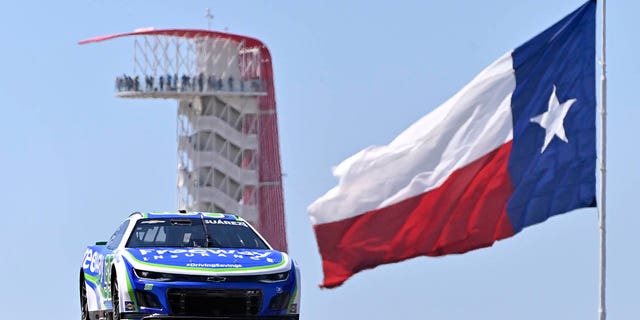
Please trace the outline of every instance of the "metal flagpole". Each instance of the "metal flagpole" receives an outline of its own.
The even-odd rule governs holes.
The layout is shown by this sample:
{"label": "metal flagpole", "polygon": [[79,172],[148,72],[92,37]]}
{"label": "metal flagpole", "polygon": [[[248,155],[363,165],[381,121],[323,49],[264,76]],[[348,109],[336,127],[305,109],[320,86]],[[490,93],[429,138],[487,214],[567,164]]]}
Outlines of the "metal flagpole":
{"label": "metal flagpole", "polygon": [[601,131],[600,138],[601,142],[600,167],[600,196],[598,208],[599,215],[600,237],[600,270],[599,274],[600,292],[599,319],[606,320],[606,106],[607,88],[606,65],[606,0],[601,0],[602,6],[601,12],[602,18],[601,59],[600,63],[601,65],[601,99],[600,103],[601,113]]}

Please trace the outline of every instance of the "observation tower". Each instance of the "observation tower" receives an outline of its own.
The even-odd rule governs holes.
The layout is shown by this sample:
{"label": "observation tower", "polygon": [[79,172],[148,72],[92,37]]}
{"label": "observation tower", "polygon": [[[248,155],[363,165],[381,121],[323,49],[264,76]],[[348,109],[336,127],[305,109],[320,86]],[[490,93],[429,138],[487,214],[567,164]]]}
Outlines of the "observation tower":
{"label": "observation tower", "polygon": [[132,36],[134,42],[133,73],[116,75],[116,96],[123,98],[145,99],[154,98],[177,100],[177,187],[179,208],[191,211],[225,212],[238,214],[255,226],[276,249],[286,251],[287,247],[285,225],[283,192],[273,75],[270,52],[260,40],[244,36],[208,30],[184,29],[158,29],[148,28],[125,33],[97,37],[79,42],[85,44]]}

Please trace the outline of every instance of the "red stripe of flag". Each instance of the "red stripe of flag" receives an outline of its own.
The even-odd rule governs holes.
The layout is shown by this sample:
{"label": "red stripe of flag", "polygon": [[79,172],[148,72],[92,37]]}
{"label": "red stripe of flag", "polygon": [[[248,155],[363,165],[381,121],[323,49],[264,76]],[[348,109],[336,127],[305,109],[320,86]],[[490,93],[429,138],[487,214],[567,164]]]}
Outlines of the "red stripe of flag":
{"label": "red stripe of flag", "polygon": [[384,208],[377,209],[348,219],[314,226],[323,262],[324,282],[321,286],[328,288],[339,286],[347,279],[357,272],[387,263],[397,262],[421,255],[438,256],[455,253],[462,253],[475,249],[490,246],[496,241],[513,235],[513,231],[506,212],[506,204],[513,190],[507,167],[511,146],[509,142],[481,158],[454,172],[443,185],[435,189]]}

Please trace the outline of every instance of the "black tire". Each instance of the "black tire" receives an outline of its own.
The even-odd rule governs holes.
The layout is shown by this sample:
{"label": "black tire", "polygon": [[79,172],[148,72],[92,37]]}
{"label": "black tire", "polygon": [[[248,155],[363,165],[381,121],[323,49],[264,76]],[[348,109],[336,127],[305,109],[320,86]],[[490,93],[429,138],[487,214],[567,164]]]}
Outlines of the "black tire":
{"label": "black tire", "polygon": [[113,276],[111,283],[112,305],[112,319],[115,320],[121,320],[121,316],[119,302],[120,299],[119,294],[118,288],[117,277]]}
{"label": "black tire", "polygon": [[81,316],[81,320],[90,320],[90,318],[88,310],[86,292],[86,288],[84,276],[84,274],[81,270],[80,281],[80,294]]}

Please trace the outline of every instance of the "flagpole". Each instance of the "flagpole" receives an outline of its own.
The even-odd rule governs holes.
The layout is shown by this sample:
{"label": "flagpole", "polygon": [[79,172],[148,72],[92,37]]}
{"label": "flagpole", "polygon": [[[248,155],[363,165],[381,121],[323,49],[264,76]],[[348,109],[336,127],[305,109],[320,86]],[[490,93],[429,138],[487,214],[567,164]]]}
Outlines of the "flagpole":
{"label": "flagpole", "polygon": [[601,14],[602,16],[601,54],[601,92],[601,99],[600,103],[601,113],[601,132],[600,137],[601,141],[600,168],[600,179],[601,183],[600,188],[599,203],[598,207],[599,215],[600,239],[600,270],[599,274],[600,290],[599,320],[606,320],[606,106],[607,88],[606,65],[606,0],[601,0],[602,6]]}

